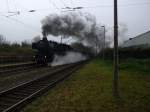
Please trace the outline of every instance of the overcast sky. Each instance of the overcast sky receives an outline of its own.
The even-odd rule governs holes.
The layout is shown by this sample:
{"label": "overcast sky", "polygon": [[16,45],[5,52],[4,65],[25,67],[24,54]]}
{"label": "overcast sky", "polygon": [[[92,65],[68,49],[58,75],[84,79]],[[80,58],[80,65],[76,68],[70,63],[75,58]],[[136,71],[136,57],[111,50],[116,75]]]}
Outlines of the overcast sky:
{"label": "overcast sky", "polygon": [[[97,21],[103,25],[105,25],[110,28],[114,27],[113,26],[113,1],[115,0],[0,0],[0,34],[4,35],[9,41],[15,41],[30,40],[34,37],[41,34],[41,20],[46,16],[49,14],[54,13],[66,13],[64,9],[61,9],[67,6],[68,7],[85,7],[79,11],[86,12],[88,12],[96,16]],[[126,39],[131,38],[141,33],[143,33],[150,30],[150,0],[118,0],[118,7],[119,5],[118,11],[119,15],[118,17],[119,23],[127,25],[128,31],[126,34],[127,35]],[[11,12],[15,12],[19,11],[21,13],[19,14],[13,15],[16,13],[8,13],[8,11]],[[34,12],[28,12],[31,10],[37,10]]]}

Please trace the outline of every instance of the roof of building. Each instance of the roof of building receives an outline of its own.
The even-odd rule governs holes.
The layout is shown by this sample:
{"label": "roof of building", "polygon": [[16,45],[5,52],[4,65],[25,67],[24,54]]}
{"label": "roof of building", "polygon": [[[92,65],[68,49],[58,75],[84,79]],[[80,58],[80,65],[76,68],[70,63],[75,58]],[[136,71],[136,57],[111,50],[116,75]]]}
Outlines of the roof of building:
{"label": "roof of building", "polygon": [[150,44],[150,31],[148,31],[146,32],[141,34],[133,38],[131,38],[128,40],[124,42],[122,46],[125,47],[136,46],[141,45],[145,45]]}

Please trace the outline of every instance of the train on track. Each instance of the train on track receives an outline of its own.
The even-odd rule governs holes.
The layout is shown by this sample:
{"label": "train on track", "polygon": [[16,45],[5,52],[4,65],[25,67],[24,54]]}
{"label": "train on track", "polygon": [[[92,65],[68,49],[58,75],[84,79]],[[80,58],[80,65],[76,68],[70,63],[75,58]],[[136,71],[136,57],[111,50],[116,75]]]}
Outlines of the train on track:
{"label": "train on track", "polygon": [[56,54],[59,55],[66,55],[64,54],[68,51],[73,51],[73,48],[70,46],[65,44],[59,43],[52,41],[48,41],[46,36],[43,36],[43,39],[38,41],[39,42],[36,42],[32,43],[32,49],[36,50],[35,51],[35,60],[37,63],[38,64],[47,65],[47,64],[52,62],[54,58],[54,57]]}

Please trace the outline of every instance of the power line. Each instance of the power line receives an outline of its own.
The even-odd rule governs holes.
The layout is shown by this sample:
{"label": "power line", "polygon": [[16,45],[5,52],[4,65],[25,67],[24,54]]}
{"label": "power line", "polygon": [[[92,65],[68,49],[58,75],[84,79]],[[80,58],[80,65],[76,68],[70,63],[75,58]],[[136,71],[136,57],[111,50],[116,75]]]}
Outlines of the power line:
{"label": "power line", "polygon": [[[127,4],[122,4],[118,5],[118,7],[122,7],[135,6],[149,5],[150,5],[150,2],[144,2],[146,3],[141,3]],[[100,8],[109,7],[113,7],[113,5],[100,5],[96,6],[89,6],[85,7],[87,6],[83,7],[82,8],[82,9],[91,8]],[[8,12],[6,12],[0,12],[1,13],[8,13],[9,11],[9,13],[13,13],[11,14],[18,15],[15,13],[21,12],[19,13],[23,13],[26,12],[31,13],[31,10],[24,11],[20,11],[10,12],[9,7],[9,4],[7,4],[7,8]],[[35,11],[33,12],[42,11],[49,11],[49,8],[44,8],[46,9],[31,9]],[[60,11],[60,10],[56,5],[55,3],[50,0],[49,1],[53,6],[55,8]],[[74,8],[68,7],[69,8],[71,9],[69,11],[73,11],[75,10],[71,10]],[[63,12],[67,12],[68,11],[63,11]]]}
{"label": "power line", "polygon": [[150,2],[145,2],[141,3],[137,3],[125,4],[121,4],[119,5],[118,3],[118,7],[131,6],[136,6],[140,5],[138,6],[145,5],[150,5]]}
{"label": "power line", "polygon": [[59,11],[60,10],[54,2],[51,1],[53,0],[49,0],[49,2],[53,5],[54,9],[55,7],[57,11],[58,10]]}
{"label": "power line", "polygon": [[71,3],[74,8],[74,4],[73,0],[70,0]]}
{"label": "power line", "polygon": [[21,21],[17,19],[8,17],[9,16],[1,15],[0,16],[2,16],[10,20],[14,21],[23,25],[28,28],[32,29],[33,30],[34,28],[34,31],[39,32],[40,32],[38,29],[32,26]]}
{"label": "power line", "polygon": [[[148,3],[120,4],[120,5],[118,5],[118,7],[127,7],[127,6],[140,6],[140,5],[150,5],[150,2],[147,2]],[[86,8],[103,8],[103,7],[113,7],[113,5],[98,5],[98,6],[88,6],[86,7],[87,6],[79,7],[79,8],[82,8],[83,9],[83,8],[86,9]],[[46,11],[46,10],[49,10],[49,8],[45,8],[45,9],[35,9],[35,11]],[[70,7],[67,8],[74,9]],[[78,7],[77,7],[78,8]],[[58,10],[59,10],[59,9]]]}
{"label": "power line", "polygon": [[9,8],[9,4],[8,0],[6,0],[6,5],[8,13],[10,11]]}
{"label": "power line", "polygon": [[[12,11],[10,11],[12,7],[10,7],[9,2],[9,0],[6,0],[7,11],[8,13]],[[14,12],[17,12],[17,7],[15,1],[16,0],[12,0],[14,7],[16,11]]]}
{"label": "power line", "polygon": [[12,0],[14,7],[14,8],[17,12],[17,6],[15,2],[15,0]]}
{"label": "power line", "polygon": [[[150,5],[150,2],[146,2],[148,3],[140,3],[126,4],[121,4],[119,5],[118,3],[118,7],[122,7],[133,6],[137,6],[146,5]],[[113,7],[113,5],[97,5],[99,6],[95,6],[83,7],[86,8],[98,8],[109,7]]]}
{"label": "power line", "polygon": [[28,9],[21,4],[16,1],[15,5],[16,3],[16,7],[17,6],[21,8],[23,8],[23,10],[28,11],[26,10],[30,10]]}
{"label": "power line", "polygon": [[13,18],[9,18],[11,17],[8,18],[22,24],[23,25],[28,27],[29,28],[33,29],[38,32],[39,32],[38,29],[32,26],[21,21],[17,19]]}
{"label": "power line", "polygon": [[58,0],[65,6],[63,7],[67,7],[66,3],[62,0]]}
{"label": "power line", "polygon": [[[127,4],[122,4],[118,5],[118,7],[122,7],[133,6],[137,6],[146,5],[150,5],[150,2],[146,2],[148,3],[141,3]],[[109,7],[113,7],[113,5],[100,5],[96,6],[89,6],[85,7],[87,6],[81,8],[87,9],[85,8],[98,8]],[[51,10],[48,8],[44,8],[46,9],[31,9],[35,11],[33,12],[42,11],[47,11]],[[52,5],[53,3],[53,5],[56,9],[60,11],[60,10],[56,5],[55,3],[51,2],[51,0],[49,0]],[[28,11],[19,11],[21,13],[26,12],[31,13],[31,10],[26,10]],[[0,12],[1,13],[7,13],[9,12]],[[11,12],[13,13],[19,12],[17,11],[16,12]],[[9,13],[12,13],[10,12],[10,10]],[[71,9],[73,8],[69,8]],[[71,11],[72,11],[73,10],[71,10]]]}
{"label": "power line", "polygon": [[18,12],[12,12],[12,14],[7,16],[8,17],[18,15],[20,14],[19,10]]}

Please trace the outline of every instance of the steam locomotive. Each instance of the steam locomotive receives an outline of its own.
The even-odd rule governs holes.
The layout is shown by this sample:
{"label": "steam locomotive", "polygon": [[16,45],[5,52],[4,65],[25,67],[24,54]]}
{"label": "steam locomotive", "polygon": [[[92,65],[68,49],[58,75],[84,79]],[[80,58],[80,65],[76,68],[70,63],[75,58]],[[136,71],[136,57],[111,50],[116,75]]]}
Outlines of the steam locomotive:
{"label": "steam locomotive", "polygon": [[38,64],[47,65],[47,64],[52,62],[54,58],[54,55],[66,55],[64,54],[68,51],[72,51],[74,49],[68,45],[64,44],[62,44],[52,41],[48,41],[46,37],[43,37],[43,39],[38,41],[39,42],[32,43],[32,49],[34,49],[36,51],[35,56],[35,60],[37,63]]}

